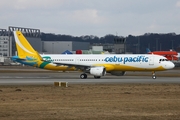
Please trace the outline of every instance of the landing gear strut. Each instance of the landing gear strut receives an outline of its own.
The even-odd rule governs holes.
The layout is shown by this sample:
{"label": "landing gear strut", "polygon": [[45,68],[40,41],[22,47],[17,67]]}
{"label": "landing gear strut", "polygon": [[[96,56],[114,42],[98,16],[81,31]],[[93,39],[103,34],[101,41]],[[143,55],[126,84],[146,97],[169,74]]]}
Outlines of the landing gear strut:
{"label": "landing gear strut", "polygon": [[152,71],[152,78],[155,79],[156,79],[155,71]]}

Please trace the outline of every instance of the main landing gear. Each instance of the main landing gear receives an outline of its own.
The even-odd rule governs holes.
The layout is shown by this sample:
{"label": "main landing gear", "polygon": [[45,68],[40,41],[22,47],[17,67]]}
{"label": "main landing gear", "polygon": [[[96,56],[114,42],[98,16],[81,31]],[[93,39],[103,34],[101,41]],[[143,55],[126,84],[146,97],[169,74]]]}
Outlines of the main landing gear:
{"label": "main landing gear", "polygon": [[[80,75],[81,80],[82,79],[86,79],[87,78],[87,74],[84,73]],[[101,78],[101,76],[94,76],[95,79],[97,79]]]}
{"label": "main landing gear", "polygon": [[152,71],[152,78],[155,79],[156,79],[155,71]]}
{"label": "main landing gear", "polygon": [[84,73],[80,75],[81,80],[82,79],[86,79],[87,78],[87,74]]}
{"label": "main landing gear", "polygon": [[101,76],[94,76],[95,79],[97,79],[101,78]]}

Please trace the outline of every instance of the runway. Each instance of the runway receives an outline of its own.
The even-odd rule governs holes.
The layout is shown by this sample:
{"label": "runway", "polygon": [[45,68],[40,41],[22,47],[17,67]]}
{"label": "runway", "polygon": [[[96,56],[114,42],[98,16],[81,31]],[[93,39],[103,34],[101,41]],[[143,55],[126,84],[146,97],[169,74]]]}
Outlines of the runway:
{"label": "runway", "polygon": [[87,79],[80,79],[79,77],[80,73],[79,72],[75,72],[67,73],[69,72],[62,73],[64,72],[48,73],[49,72],[42,73],[38,73],[34,72],[36,73],[0,73],[0,85],[53,85],[55,81],[56,82],[68,82],[68,84],[121,84],[126,83],[130,84],[137,83],[142,83],[146,84],[155,83],[180,83],[180,77],[157,77],[157,79],[152,79],[150,75],[146,76],[145,77],[142,73],[142,76],[138,75],[139,76],[127,76],[129,75],[122,76],[118,76],[106,75],[99,79],[94,79],[92,75],[89,75]]}

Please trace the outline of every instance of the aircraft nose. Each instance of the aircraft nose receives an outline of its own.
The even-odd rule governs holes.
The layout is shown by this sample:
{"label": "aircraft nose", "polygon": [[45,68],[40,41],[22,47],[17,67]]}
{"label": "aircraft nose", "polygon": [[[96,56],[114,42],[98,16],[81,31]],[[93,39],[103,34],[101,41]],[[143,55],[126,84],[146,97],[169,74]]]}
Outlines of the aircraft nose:
{"label": "aircraft nose", "polygon": [[173,62],[169,62],[168,66],[167,64],[167,69],[172,69],[176,66],[175,65]]}
{"label": "aircraft nose", "polygon": [[172,68],[176,67],[175,66],[174,62],[173,64],[172,62]]}

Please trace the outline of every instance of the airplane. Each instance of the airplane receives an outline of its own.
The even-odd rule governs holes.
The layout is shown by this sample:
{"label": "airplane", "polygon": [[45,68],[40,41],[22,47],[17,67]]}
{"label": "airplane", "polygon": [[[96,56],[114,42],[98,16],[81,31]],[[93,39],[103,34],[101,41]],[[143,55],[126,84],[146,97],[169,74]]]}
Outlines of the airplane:
{"label": "airplane", "polygon": [[20,31],[13,31],[14,34],[18,56],[14,56],[13,55],[12,60],[26,65],[34,66],[38,68],[46,69],[51,70],[59,70],[59,71],[63,69],[64,71],[75,70],[81,71],[80,77],[81,79],[85,79],[87,78],[87,74],[89,74],[93,75],[95,79],[101,78],[101,77],[106,75],[106,73],[110,73],[111,75],[115,75],[120,76],[125,75],[126,71],[152,71],[152,79],[156,79],[155,71],[162,71],[170,69],[173,69],[175,65],[170,61],[168,61],[165,57],[157,55],[151,54],[97,54],[90,54],[86,55],[78,54],[45,54],[41,55],[36,51],[32,47],[27,40]]}
{"label": "airplane", "polygon": [[169,50],[171,51],[153,51],[151,52],[149,48],[146,48],[146,52],[149,54],[152,54],[161,55],[165,57],[169,60],[171,61],[174,60],[178,60],[178,53],[175,51]]}

